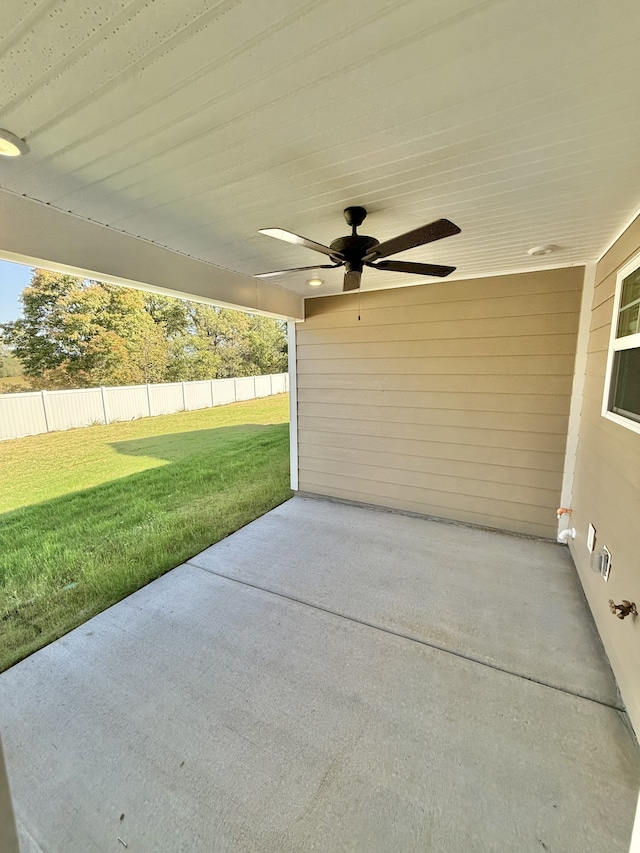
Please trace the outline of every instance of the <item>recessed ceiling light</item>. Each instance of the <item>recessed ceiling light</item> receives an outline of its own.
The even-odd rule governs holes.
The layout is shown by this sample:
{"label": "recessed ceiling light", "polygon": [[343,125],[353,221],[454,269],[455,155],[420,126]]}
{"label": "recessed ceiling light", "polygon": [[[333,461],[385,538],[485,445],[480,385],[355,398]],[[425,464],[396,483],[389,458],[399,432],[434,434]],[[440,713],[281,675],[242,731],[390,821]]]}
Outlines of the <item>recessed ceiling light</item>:
{"label": "recessed ceiling light", "polygon": [[313,287],[319,287],[323,285],[324,281],[321,279],[317,277],[312,277],[314,278],[310,278],[307,282],[308,286]]}
{"label": "recessed ceiling light", "polygon": [[542,245],[533,247],[527,251],[527,254],[531,256],[541,256],[550,254],[557,250],[558,247],[554,245]]}
{"label": "recessed ceiling light", "polygon": [[26,153],[30,150],[25,141],[9,131],[0,128],[0,156],[16,157]]}

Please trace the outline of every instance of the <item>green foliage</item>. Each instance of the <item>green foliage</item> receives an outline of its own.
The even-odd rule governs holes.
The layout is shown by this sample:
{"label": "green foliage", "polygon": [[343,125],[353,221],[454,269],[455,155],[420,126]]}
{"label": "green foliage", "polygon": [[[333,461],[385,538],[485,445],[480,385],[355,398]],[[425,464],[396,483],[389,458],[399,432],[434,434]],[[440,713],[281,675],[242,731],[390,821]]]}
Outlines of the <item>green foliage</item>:
{"label": "green foliage", "polygon": [[30,284],[22,293],[23,317],[1,327],[1,338],[38,388],[58,388],[137,384],[255,375],[285,371],[287,364],[285,325],[271,319],[77,278],[36,268]]}
{"label": "green foliage", "polygon": [[23,375],[24,370],[18,358],[10,351],[8,347],[0,342],[0,378],[8,378],[19,377]]}

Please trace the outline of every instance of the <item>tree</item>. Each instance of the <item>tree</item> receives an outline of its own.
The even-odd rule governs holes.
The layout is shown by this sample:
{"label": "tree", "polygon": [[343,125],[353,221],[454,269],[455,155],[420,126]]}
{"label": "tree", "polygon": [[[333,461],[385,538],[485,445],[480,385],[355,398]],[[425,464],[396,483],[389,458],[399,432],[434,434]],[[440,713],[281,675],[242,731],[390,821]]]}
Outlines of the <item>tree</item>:
{"label": "tree", "polygon": [[10,378],[22,376],[24,372],[24,370],[20,362],[5,344],[0,343],[0,378]]}
{"label": "tree", "polygon": [[3,337],[24,367],[25,373],[48,387],[82,387],[104,384],[134,384],[151,381],[163,381],[169,354],[169,348],[161,327],[146,310],[143,293],[136,291],[36,269],[30,285],[21,293],[24,317],[4,326]]}
{"label": "tree", "polygon": [[77,278],[36,268],[30,284],[22,293],[23,317],[2,327],[0,337],[38,387],[53,388],[132,384],[169,381],[181,381],[262,374],[285,370],[287,362],[284,323],[236,311]]}

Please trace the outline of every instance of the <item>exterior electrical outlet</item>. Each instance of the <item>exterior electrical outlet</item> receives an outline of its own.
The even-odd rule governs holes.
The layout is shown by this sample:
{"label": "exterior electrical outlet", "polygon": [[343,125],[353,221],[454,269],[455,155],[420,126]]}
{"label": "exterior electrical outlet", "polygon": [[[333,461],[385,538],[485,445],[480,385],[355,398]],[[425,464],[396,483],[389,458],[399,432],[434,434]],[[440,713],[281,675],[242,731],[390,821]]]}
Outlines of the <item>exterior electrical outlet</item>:
{"label": "exterior electrical outlet", "polygon": [[605,582],[607,582],[609,578],[611,567],[611,554],[607,547],[603,545],[602,552],[601,574]]}

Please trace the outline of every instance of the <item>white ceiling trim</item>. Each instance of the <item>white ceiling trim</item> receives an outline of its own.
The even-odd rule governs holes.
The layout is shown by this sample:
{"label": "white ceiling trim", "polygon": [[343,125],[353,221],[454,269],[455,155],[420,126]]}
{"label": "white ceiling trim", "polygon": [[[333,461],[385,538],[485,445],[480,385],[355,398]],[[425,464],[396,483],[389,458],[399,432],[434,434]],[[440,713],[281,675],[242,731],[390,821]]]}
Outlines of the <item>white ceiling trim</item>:
{"label": "white ceiling trim", "polygon": [[6,260],[36,266],[115,284],[282,319],[299,320],[304,317],[303,299],[299,295],[272,284],[213,265],[59,210],[49,205],[5,191],[0,191],[0,257]]}

